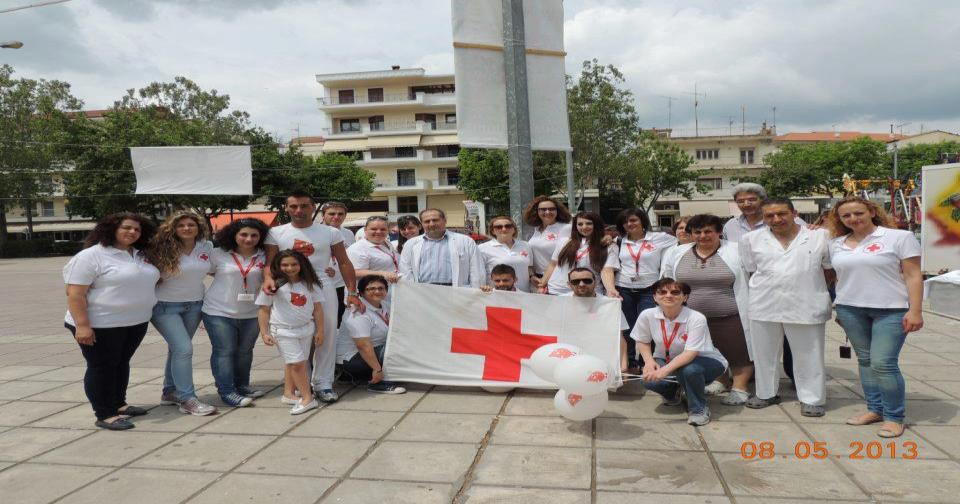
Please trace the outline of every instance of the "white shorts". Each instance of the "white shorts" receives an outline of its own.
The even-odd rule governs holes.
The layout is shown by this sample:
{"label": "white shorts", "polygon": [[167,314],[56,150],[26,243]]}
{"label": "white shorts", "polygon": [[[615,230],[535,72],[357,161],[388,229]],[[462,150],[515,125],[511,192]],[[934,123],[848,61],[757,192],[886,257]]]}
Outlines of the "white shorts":
{"label": "white shorts", "polygon": [[274,325],[270,326],[271,335],[276,339],[279,352],[285,363],[289,364],[303,362],[308,360],[312,341],[315,332],[315,324],[312,322],[302,326],[293,328]]}

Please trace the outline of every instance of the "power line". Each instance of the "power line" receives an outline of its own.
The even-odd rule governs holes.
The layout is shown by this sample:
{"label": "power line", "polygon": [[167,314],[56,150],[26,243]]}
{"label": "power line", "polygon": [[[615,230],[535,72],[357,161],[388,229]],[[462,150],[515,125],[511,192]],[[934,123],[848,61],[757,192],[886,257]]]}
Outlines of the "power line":
{"label": "power line", "polygon": [[4,13],[11,12],[33,8],[68,2],[72,0],[50,0],[43,2],[17,7],[0,10],[0,14]]}

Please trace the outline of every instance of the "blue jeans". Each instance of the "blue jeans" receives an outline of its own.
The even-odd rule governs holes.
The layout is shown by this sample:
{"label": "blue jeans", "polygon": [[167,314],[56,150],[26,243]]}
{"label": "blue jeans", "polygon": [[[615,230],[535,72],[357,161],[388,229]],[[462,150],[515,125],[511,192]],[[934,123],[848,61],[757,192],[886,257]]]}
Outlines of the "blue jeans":
{"label": "blue jeans", "polygon": [[211,367],[218,391],[220,396],[226,396],[236,392],[236,387],[249,387],[253,355],[253,350],[259,334],[258,318],[244,319],[235,319],[226,317],[203,314],[203,322],[212,344]]}
{"label": "blue jeans", "polygon": [[626,342],[627,348],[628,364],[632,367],[640,367],[636,349],[636,341],[629,336],[630,332],[633,328],[640,313],[645,309],[652,308],[656,306],[653,296],[653,292],[652,288],[640,289],[635,289],[623,287],[616,287],[622,298],[621,305],[621,309],[629,325],[629,329],[622,332],[622,336]]}
{"label": "blue jeans", "polygon": [[179,401],[185,401],[196,396],[194,387],[192,363],[193,353],[192,339],[199,325],[201,318],[202,301],[188,302],[166,302],[160,301],[154,307],[151,322],[168,344],[168,352],[165,368],[163,390],[163,395],[175,391]]}
{"label": "blue jeans", "polygon": [[905,383],[898,365],[898,356],[907,336],[901,323],[907,309],[885,309],[856,307],[844,305],[836,305],[837,317],[853,347],[857,355],[860,379],[869,411],[882,416],[886,420],[903,424],[905,413]]}
{"label": "blue jeans", "polygon": [[[724,372],[726,368],[721,362],[714,359],[701,356],[696,356],[694,360],[678,370],[674,376],[679,383],[664,381],[650,382],[644,381],[644,388],[656,392],[668,398],[675,397],[678,387],[683,387],[686,397],[688,413],[701,413],[706,409],[705,384],[712,382]],[[665,365],[665,361],[659,357],[655,359],[661,367]]]}

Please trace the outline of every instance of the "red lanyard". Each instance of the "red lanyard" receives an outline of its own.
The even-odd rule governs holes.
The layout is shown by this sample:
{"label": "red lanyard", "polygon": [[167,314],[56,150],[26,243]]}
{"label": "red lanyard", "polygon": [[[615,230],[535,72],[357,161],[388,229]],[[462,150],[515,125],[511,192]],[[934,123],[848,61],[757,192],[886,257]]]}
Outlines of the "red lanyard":
{"label": "red lanyard", "polygon": [[662,338],[664,345],[665,360],[668,364],[671,359],[670,354],[670,349],[673,342],[678,334],[681,324],[679,323],[675,323],[671,335],[667,337],[666,323],[662,318],[660,322]]}
{"label": "red lanyard", "polygon": [[642,254],[647,245],[647,240],[642,240],[640,247],[636,255],[633,252],[632,244],[628,243],[626,244],[627,246],[628,252],[635,263],[635,275],[639,276],[639,262]]}
{"label": "red lanyard", "polygon": [[[399,267],[397,258],[395,253],[391,251],[385,251],[378,246],[380,245],[375,244],[373,249],[377,250],[385,255],[388,255],[391,259],[395,267],[395,272],[399,272]],[[389,249],[389,244],[388,247]]]}
{"label": "red lanyard", "polygon": [[576,254],[576,262],[578,262],[584,257],[588,255],[590,251],[590,247],[588,247],[582,252],[583,253],[579,252]]}
{"label": "red lanyard", "polygon": [[385,325],[389,326],[389,315],[385,315],[379,311],[378,311],[373,312],[385,323]]}
{"label": "red lanyard", "polygon": [[255,265],[257,260],[257,254],[254,254],[249,264],[246,269],[244,269],[240,260],[235,253],[231,252],[231,255],[235,262],[237,266],[243,281],[243,285],[244,291],[248,291],[248,286],[247,277],[248,275]]}

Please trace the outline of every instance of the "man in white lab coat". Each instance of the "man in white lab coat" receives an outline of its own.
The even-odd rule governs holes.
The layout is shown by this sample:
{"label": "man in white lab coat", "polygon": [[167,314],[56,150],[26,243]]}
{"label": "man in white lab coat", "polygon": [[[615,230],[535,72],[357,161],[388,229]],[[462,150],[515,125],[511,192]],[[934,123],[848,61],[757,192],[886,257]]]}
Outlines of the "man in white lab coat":
{"label": "man in white lab coat", "polygon": [[446,229],[446,216],[442,210],[430,208],[420,212],[420,217],[425,233],[411,239],[405,243],[400,260],[400,281],[408,281],[460,287],[471,287],[478,288],[485,282],[486,272],[482,257],[474,240],[465,235],[451,232]]}
{"label": "man in white lab coat", "polygon": [[832,273],[828,249],[829,237],[825,230],[812,230],[796,223],[796,212],[791,201],[784,199],[769,199],[762,202],[761,211],[767,227],[746,233],[739,243],[742,264],[751,277],[749,281],[749,312],[752,353],[755,368],[756,394],[747,401],[746,406],[757,409],[779,403],[779,360],[785,334],[793,353],[794,376],[802,415],[816,417],[824,415],[825,393],[824,348],[825,324],[831,314],[831,304],[824,272]]}

